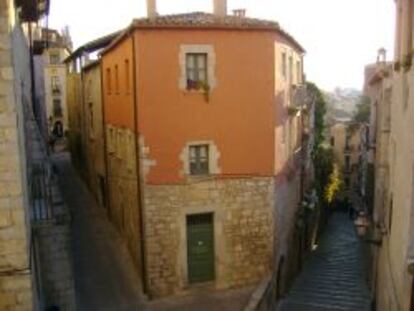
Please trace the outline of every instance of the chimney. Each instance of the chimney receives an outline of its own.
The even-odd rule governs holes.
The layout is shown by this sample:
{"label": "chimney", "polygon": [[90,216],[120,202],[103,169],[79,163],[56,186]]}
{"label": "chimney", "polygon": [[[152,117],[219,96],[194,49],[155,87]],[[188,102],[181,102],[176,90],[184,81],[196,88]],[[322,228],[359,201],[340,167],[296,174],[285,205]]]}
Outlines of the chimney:
{"label": "chimney", "polygon": [[214,2],[214,15],[218,17],[225,17],[227,14],[227,0],[213,0]]}
{"label": "chimney", "polygon": [[246,16],[246,9],[235,9],[237,10],[233,10],[233,12],[234,16],[238,17],[242,17],[241,18]]}
{"label": "chimney", "polygon": [[377,59],[377,63],[381,63],[385,64],[386,62],[386,49],[382,48],[381,47],[378,51]]}
{"label": "chimney", "polygon": [[157,15],[156,0],[147,0],[147,17],[150,19],[154,19]]}

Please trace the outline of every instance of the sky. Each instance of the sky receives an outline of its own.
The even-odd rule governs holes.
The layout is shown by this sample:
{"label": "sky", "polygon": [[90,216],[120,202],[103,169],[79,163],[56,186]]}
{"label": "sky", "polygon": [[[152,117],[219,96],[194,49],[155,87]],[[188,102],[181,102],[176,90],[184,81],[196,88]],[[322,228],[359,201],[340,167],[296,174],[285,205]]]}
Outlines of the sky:
{"label": "sky", "polygon": [[[378,48],[385,47],[388,52],[388,59],[392,59],[395,23],[395,5],[393,0],[236,0],[228,0],[228,6],[229,14],[234,9],[243,8],[247,10],[247,16],[277,21],[283,29],[295,37],[306,50],[305,63],[305,72],[308,80],[315,82],[320,88],[329,91],[337,87],[362,89],[364,66],[369,63],[375,62]],[[146,16],[146,0],[53,0],[51,4],[49,27],[61,30],[65,24],[69,26],[75,48],[98,37],[121,29],[127,26],[133,18]],[[157,0],[158,14],[170,14],[197,11],[211,12],[213,0]]]}

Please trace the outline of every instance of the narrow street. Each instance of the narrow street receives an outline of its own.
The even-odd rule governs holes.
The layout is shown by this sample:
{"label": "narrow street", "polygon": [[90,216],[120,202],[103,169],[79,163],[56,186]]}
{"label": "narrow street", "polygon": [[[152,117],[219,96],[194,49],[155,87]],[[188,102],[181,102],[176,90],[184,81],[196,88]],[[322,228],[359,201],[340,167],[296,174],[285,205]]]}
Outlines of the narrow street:
{"label": "narrow street", "polygon": [[356,235],[355,229],[352,222],[345,213],[334,213],[331,218],[317,250],[313,253],[304,267],[303,271],[295,281],[290,292],[284,300],[280,303],[279,311],[319,311],[338,310],[361,311],[370,310],[370,295],[366,280],[367,267],[363,254],[363,246]]}
{"label": "narrow street", "polygon": [[54,163],[58,170],[62,194],[72,213],[73,221],[72,243],[73,247],[75,282],[77,305],[77,310],[103,310],[107,311],[134,310],[144,310],[142,303],[143,299],[140,295],[139,278],[126,247],[113,225],[109,222],[104,209],[98,206],[96,202],[76,173],[70,162],[68,153],[60,153],[53,156]]}

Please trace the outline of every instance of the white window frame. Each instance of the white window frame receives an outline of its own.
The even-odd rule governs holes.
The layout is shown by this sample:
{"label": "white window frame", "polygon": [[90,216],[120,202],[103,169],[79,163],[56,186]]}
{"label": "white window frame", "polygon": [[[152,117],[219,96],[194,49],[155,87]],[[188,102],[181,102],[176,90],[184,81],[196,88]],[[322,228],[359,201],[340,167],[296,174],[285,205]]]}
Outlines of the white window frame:
{"label": "white window frame", "polygon": [[217,81],[215,72],[216,62],[216,54],[213,45],[205,44],[193,45],[195,44],[184,44],[180,46],[179,55],[180,76],[179,79],[179,89],[187,92],[187,65],[186,67],[187,54],[207,54],[207,81],[210,91],[217,87]]}
{"label": "white window frame", "polygon": [[[219,160],[221,155],[217,146],[213,141],[207,141],[203,140],[201,141],[191,141],[187,142],[183,148],[179,158],[183,164],[183,167],[180,173],[182,176],[195,177],[200,177],[212,175],[216,175],[221,174],[221,169],[218,165]],[[190,169],[190,146],[198,146],[200,145],[208,145],[209,155],[209,171],[208,175],[192,175]]]}

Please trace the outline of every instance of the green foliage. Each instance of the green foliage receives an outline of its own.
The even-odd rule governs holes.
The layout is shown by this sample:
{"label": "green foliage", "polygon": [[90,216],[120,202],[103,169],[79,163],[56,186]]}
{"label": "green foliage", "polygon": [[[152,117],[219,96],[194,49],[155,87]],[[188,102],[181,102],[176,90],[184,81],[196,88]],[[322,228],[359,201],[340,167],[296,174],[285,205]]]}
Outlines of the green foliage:
{"label": "green foliage", "polygon": [[360,102],[357,106],[357,110],[355,113],[353,117],[353,123],[357,123],[357,124],[369,122],[370,118],[371,109],[371,105],[370,98],[366,96],[361,96],[360,101]]}
{"label": "green foliage", "polygon": [[324,133],[325,127],[324,120],[327,109],[327,105],[323,94],[320,90],[315,84],[311,82],[307,82],[307,89],[311,97],[315,99],[316,103],[315,104],[315,143],[314,154],[319,147],[320,147],[324,140]]}
{"label": "green foliage", "polygon": [[315,143],[313,153],[313,157],[315,172],[315,187],[321,203],[326,200],[326,195],[325,197],[326,190],[330,183],[330,178],[334,169],[334,157],[333,150],[329,147],[325,147],[323,144],[324,140],[325,122],[325,115],[327,111],[327,104],[324,96],[321,90],[312,82],[307,82],[307,89],[310,95],[315,101],[315,124],[314,129]]}
{"label": "green foliage", "polygon": [[333,171],[332,172],[329,177],[329,181],[325,189],[325,201],[329,203],[329,204],[333,202],[336,198],[341,188],[342,183],[339,169],[337,165],[334,165]]}
{"label": "green foliage", "polygon": [[314,154],[315,178],[315,185],[319,198],[324,198],[325,189],[329,183],[329,179],[332,173],[333,169],[334,157],[333,150],[330,148],[326,148],[322,146],[319,146]]}

